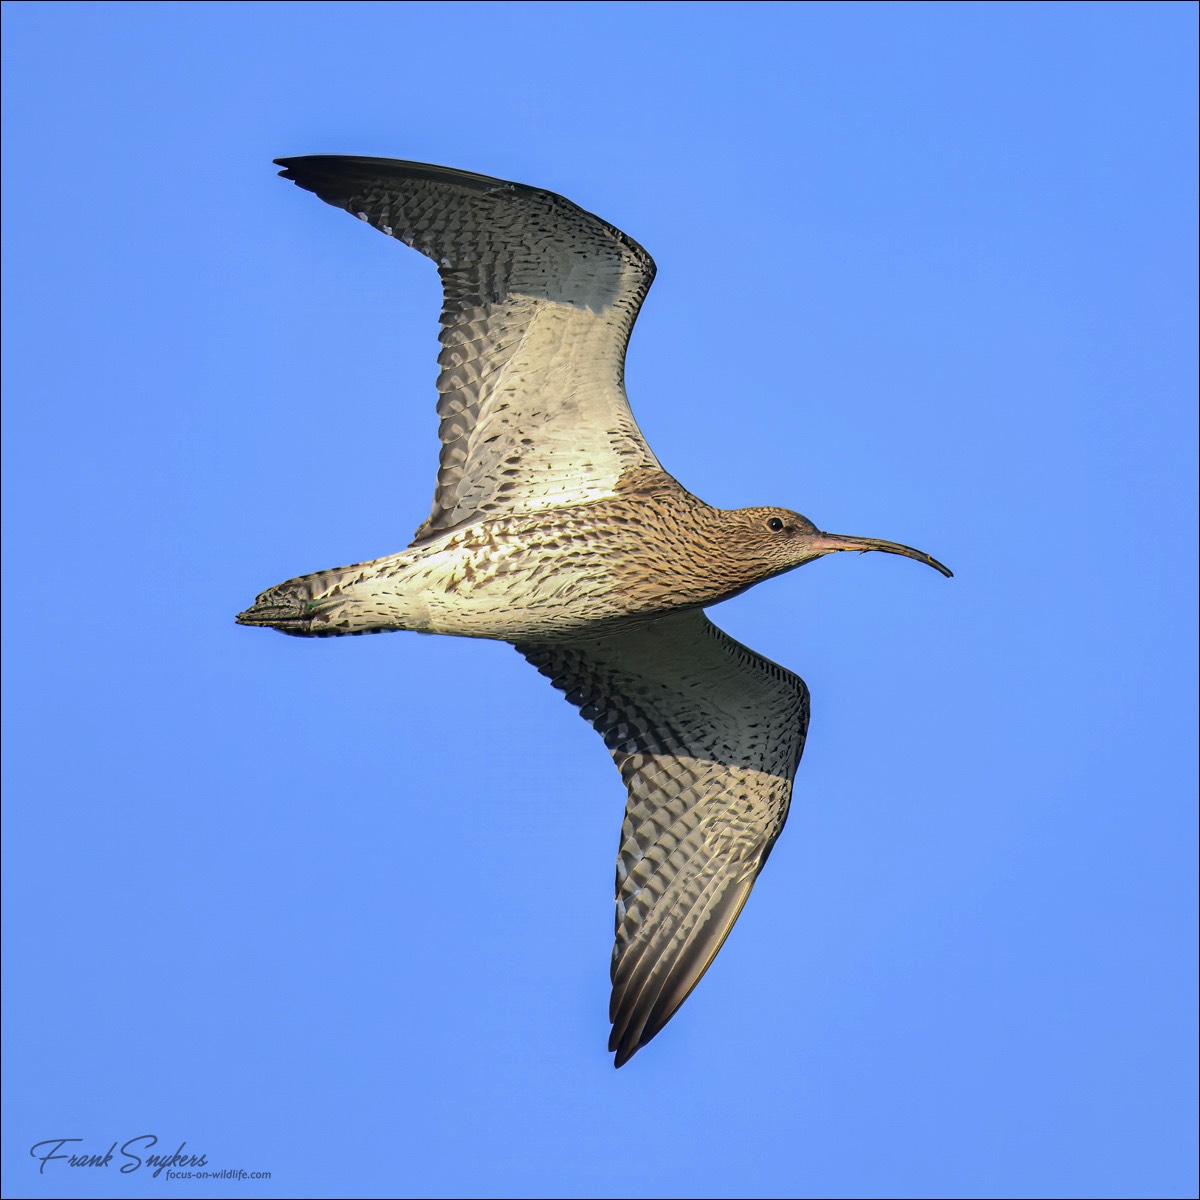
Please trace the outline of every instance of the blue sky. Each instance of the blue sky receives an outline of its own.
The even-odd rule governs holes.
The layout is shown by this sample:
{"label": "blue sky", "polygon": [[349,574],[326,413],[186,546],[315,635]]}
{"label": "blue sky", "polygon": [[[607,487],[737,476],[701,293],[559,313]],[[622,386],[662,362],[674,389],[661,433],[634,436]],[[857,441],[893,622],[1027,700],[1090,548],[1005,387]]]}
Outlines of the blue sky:
{"label": "blue sky", "polygon": [[[1184,1196],[1195,1193],[1196,410],[1195,5],[4,4],[5,1196]],[[711,504],[794,506],[827,529],[899,540],[932,552],[957,572],[952,582],[901,558],[838,556],[757,588],[713,612],[722,628],[807,678],[814,717],[787,830],[719,961],[662,1036],[618,1073],[604,1051],[615,854],[623,791],[599,738],[505,645],[409,636],[304,641],[234,626],[232,614],[282,578],[400,549],[428,509],[434,469],[437,279],[431,264],[274,177],[273,156],[354,152],[443,163],[556,189],[631,233],[660,267],[629,352],[628,383],[637,418],[665,466]],[[34,1142],[76,1136],[89,1153],[143,1134],[270,1180],[198,1184],[32,1160]]]}

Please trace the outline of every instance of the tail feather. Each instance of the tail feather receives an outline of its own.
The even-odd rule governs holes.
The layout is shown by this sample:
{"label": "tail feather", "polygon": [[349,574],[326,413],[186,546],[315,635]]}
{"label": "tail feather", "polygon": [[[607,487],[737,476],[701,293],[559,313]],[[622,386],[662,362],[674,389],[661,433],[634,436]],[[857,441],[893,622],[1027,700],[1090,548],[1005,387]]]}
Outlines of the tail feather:
{"label": "tail feather", "polygon": [[378,632],[401,626],[389,621],[384,613],[373,607],[370,611],[355,598],[354,585],[362,582],[368,563],[314,573],[286,581],[261,593],[250,608],[237,614],[236,621],[242,625],[272,628],[289,635],[309,637],[336,636]]}
{"label": "tail feather", "polygon": [[339,631],[325,628],[321,618],[328,604],[323,604],[319,598],[321,592],[326,590],[318,582],[326,573],[317,573],[291,580],[264,591],[250,608],[237,614],[236,621],[242,625],[268,627],[296,636],[319,636],[323,634],[334,634]]}

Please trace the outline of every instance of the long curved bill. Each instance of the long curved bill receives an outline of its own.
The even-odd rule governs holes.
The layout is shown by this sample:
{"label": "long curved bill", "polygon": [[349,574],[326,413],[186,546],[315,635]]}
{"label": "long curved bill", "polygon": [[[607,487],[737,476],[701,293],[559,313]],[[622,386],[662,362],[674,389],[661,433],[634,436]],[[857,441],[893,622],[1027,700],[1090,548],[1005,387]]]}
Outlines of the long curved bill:
{"label": "long curved bill", "polygon": [[833,534],[823,532],[816,536],[811,543],[821,554],[843,551],[856,551],[861,552],[880,551],[907,557],[931,566],[947,577],[953,577],[952,571],[929,554],[904,545],[884,540]]}

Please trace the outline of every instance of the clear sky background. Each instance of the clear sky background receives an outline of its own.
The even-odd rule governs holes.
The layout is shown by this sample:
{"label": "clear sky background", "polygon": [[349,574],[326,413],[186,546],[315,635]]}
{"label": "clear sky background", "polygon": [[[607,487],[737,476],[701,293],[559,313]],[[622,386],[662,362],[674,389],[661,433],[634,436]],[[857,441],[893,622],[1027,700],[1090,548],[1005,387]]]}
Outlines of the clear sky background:
{"label": "clear sky background", "polygon": [[[8,4],[4,5],[6,1073],[5,1196],[1186,1196],[1195,1193],[1196,473],[1195,4]],[[660,270],[632,343],[627,379],[637,418],[667,469],[710,503],[794,506],[827,529],[899,540],[932,552],[957,572],[951,582],[903,558],[838,556],[758,588],[713,613],[722,627],[809,681],[814,717],[787,830],[719,961],[663,1034],[618,1073],[605,1052],[613,870],[624,791],[599,738],[504,644],[406,636],[304,641],[233,625],[258,591],[292,575],[399,550],[428,510],[435,468],[436,274],[429,262],[275,177],[271,158],[318,151],[417,158],[552,188],[618,225],[650,249]],[[34,1142],[76,1136],[90,1153],[144,1134],[270,1180],[193,1184],[33,1161]]]}

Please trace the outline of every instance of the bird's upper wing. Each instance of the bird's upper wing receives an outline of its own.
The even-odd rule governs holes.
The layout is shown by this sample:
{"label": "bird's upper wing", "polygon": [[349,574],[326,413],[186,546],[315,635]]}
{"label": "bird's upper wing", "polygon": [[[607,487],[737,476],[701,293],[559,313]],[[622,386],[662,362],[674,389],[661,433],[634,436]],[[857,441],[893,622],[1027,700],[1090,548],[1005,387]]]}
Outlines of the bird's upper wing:
{"label": "bird's upper wing", "polygon": [[629,791],[617,864],[615,941],[612,964],[611,1045],[618,1067],[661,1030],[712,962],[735,921],[786,819],[793,778],[804,745],[809,713],[808,690],[801,679],[726,636],[699,611],[687,611],[585,641],[517,646],[521,653],[555,684],[604,737]]}
{"label": "bird's upper wing", "polygon": [[623,387],[624,358],[630,332],[656,271],[650,255],[623,233],[554,193],[447,168],[385,159],[336,156],[279,159],[283,176],[435,260],[444,286],[438,406],[442,447],[432,513],[415,535],[418,541],[480,516],[565,505],[610,495],[619,476],[632,467],[659,465],[634,422]]}

